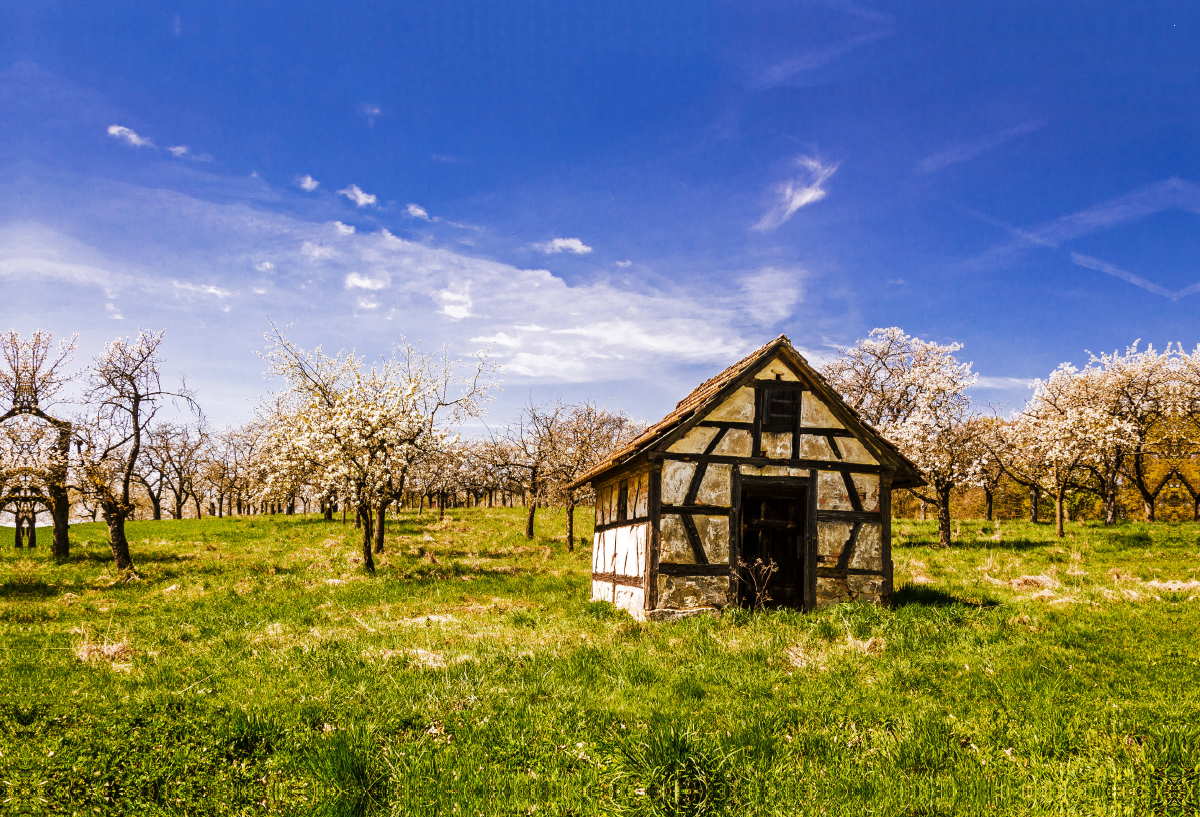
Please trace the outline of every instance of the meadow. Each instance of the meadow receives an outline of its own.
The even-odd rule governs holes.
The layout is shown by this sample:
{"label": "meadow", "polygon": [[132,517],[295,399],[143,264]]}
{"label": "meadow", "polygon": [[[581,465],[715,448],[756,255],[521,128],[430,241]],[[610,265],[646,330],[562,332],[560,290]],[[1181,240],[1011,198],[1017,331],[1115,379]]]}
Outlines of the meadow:
{"label": "meadow", "polygon": [[1200,525],[1073,524],[1061,541],[1048,524],[960,522],[952,549],[936,549],[934,523],[895,520],[896,606],[843,605],[812,613],[736,610],[669,623],[639,623],[605,603],[589,602],[590,526],[586,509],[577,515],[585,545],[567,553],[561,512],[540,512],[535,540],[523,537],[523,509],[481,508],[392,518],[377,576],[363,575],[354,527],[298,515],[130,523],[129,535],[140,578],[118,581],[101,524],[74,525],[71,561],[55,566],[45,550],[0,550],[0,623],[3,642],[0,735],[1,814],[211,814],[752,815],[1191,814],[1197,810],[1197,667],[1191,641],[1200,622]]}

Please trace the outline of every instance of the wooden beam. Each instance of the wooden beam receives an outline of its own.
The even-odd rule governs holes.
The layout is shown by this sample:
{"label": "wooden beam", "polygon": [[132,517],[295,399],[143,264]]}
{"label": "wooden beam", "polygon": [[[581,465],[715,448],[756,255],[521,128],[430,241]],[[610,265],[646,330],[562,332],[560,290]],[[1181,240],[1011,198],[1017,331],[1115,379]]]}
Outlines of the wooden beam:
{"label": "wooden beam", "polygon": [[640,589],[645,589],[642,577],[629,576],[615,573],[600,573],[592,572],[592,581],[598,581]]}
{"label": "wooden beam", "polygon": [[727,516],[731,514],[731,508],[722,506],[693,504],[691,505],[660,505],[662,514],[676,514],[687,515],[694,514],[718,516]]}
{"label": "wooden beam", "polygon": [[681,577],[729,576],[730,572],[730,564],[692,564],[670,563],[660,563],[658,569],[659,575]]}
{"label": "wooden beam", "polygon": [[644,516],[640,517],[636,517],[623,521],[616,522],[595,526],[594,532],[599,533],[623,527],[629,527],[642,524],[651,521],[650,516]]}
{"label": "wooden beam", "polygon": [[776,466],[806,469],[841,471],[852,473],[880,474],[885,468],[877,464],[866,464],[832,460],[796,459],[773,459],[759,456],[743,457],[720,455],[691,454],[651,452],[650,457],[653,461],[669,460],[713,464],[749,465],[756,467]]}
{"label": "wooden beam", "polygon": [[825,522],[832,522],[855,523],[871,522],[878,523],[882,522],[882,515],[877,512],[864,512],[829,510],[819,510],[816,515],[818,521]]}

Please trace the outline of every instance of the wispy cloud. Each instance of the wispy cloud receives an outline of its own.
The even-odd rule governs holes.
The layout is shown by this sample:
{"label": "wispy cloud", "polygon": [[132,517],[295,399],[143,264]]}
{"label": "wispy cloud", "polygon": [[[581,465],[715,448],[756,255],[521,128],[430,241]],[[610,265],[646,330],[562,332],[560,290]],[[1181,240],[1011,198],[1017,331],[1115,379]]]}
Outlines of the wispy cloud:
{"label": "wispy cloud", "polygon": [[380,116],[382,112],[381,108],[377,105],[371,104],[364,104],[360,106],[360,112],[367,120],[368,126],[372,127]]}
{"label": "wispy cloud", "polygon": [[254,265],[254,269],[261,272],[269,272],[275,269],[275,265],[269,261],[264,261]]}
{"label": "wispy cloud", "polygon": [[390,283],[390,276],[383,274],[374,278],[362,275],[357,272],[352,272],[347,275],[345,282],[345,287],[350,290],[355,288],[376,291],[386,289]]}
{"label": "wispy cloud", "polygon": [[313,192],[320,186],[320,182],[312,177],[311,175],[306,174],[306,175],[296,177],[295,183],[302,189],[307,192]]}
{"label": "wispy cloud", "polygon": [[377,199],[375,195],[366,193],[355,184],[352,184],[347,187],[337,192],[351,200],[357,207],[362,208],[376,203]]}
{"label": "wispy cloud", "polygon": [[431,220],[427,211],[422,207],[414,203],[409,203],[404,212],[411,217],[429,221]]}
{"label": "wispy cloud", "polygon": [[803,297],[802,281],[806,274],[805,270],[787,270],[772,268],[765,268],[741,278],[742,303],[745,311],[756,322],[768,326],[773,325],[790,316]]}
{"label": "wispy cloud", "polygon": [[179,145],[166,148],[167,151],[177,158],[187,158],[193,161],[205,162],[212,161],[213,157],[206,153],[197,154],[192,152],[188,146],[184,145]]}
{"label": "wispy cloud", "polygon": [[787,221],[800,208],[819,201],[828,194],[822,186],[837,170],[838,164],[825,164],[816,158],[808,156],[799,156],[795,161],[797,165],[807,171],[805,176],[789,180],[776,186],[777,203],[754,225],[753,229],[763,231],[777,228]]}
{"label": "wispy cloud", "polygon": [[332,258],[337,253],[333,247],[310,241],[304,241],[301,247],[301,253],[313,260],[319,260]]}
{"label": "wispy cloud", "polygon": [[1006,390],[1025,388],[1030,387],[1037,378],[1030,378],[995,376],[985,376],[981,375],[976,378],[972,388],[981,389]]}
{"label": "wispy cloud", "polygon": [[1184,297],[1200,292],[1200,283],[1196,283],[1178,290],[1170,290],[1133,273],[1124,270],[1097,258],[1076,252],[1071,252],[1070,256],[1073,263],[1086,268],[1105,273],[1144,289],[1149,292],[1165,297],[1173,301],[1177,301]]}
{"label": "wispy cloud", "polygon": [[952,165],[968,161],[981,155],[1017,137],[1041,130],[1047,124],[1043,121],[1038,120],[1025,123],[986,135],[976,140],[962,143],[928,157],[919,162],[916,167],[916,172],[923,174],[933,173]]}
{"label": "wispy cloud", "polygon": [[150,139],[142,137],[130,128],[113,124],[108,127],[107,132],[110,136],[123,140],[128,144],[135,147],[154,147],[153,143]]}
{"label": "wispy cloud", "polygon": [[806,52],[775,64],[762,71],[757,78],[756,85],[761,88],[769,88],[783,84],[800,74],[817,69],[860,47],[887,37],[894,33],[889,29],[881,29],[841,40],[823,47]]}
{"label": "wispy cloud", "polygon": [[345,224],[339,221],[335,221],[334,224],[338,235],[346,236],[355,234],[356,230],[355,226]]}
{"label": "wispy cloud", "polygon": [[176,289],[201,294],[210,295],[222,299],[228,297],[233,293],[229,290],[211,285],[199,285],[186,282],[174,281],[173,284]]}
{"label": "wispy cloud", "polygon": [[435,161],[446,163],[456,163],[460,160],[451,156],[440,154],[432,154],[431,158]]}
{"label": "wispy cloud", "polygon": [[123,320],[124,318],[119,309],[113,303],[109,302],[105,304],[106,316],[110,319],[119,320]]}
{"label": "wispy cloud", "polygon": [[614,264],[619,267],[626,268],[632,265],[632,260],[623,260],[621,261],[615,261]]}
{"label": "wispy cloud", "polygon": [[580,255],[591,253],[593,248],[585,244],[579,238],[555,238],[549,241],[531,244],[532,248],[547,254],[555,254],[565,252]]}

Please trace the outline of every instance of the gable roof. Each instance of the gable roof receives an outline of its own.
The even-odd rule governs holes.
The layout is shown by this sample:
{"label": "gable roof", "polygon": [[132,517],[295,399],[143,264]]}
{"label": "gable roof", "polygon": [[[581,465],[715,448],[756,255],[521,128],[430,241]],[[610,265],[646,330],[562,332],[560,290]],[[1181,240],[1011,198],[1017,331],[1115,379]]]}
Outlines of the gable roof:
{"label": "gable roof", "polygon": [[609,471],[624,466],[688,422],[707,413],[705,409],[714,408],[743,376],[751,372],[757,364],[766,362],[776,353],[784,353],[839,419],[861,439],[878,443],[886,458],[892,459],[897,468],[893,483],[894,487],[914,487],[925,484],[918,467],[902,454],[897,447],[866,422],[847,404],[841,396],[795,349],[786,336],[782,334],[700,385],[676,405],[673,411],[574,481],[570,487],[578,487],[599,478]]}

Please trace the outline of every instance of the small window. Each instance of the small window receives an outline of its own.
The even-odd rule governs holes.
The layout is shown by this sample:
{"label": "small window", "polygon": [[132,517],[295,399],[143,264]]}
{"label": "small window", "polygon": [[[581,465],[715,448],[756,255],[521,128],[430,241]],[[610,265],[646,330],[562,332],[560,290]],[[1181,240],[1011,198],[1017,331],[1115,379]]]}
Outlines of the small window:
{"label": "small window", "polygon": [[792,389],[769,388],[764,391],[763,400],[762,428],[766,430],[779,431],[790,431],[795,429],[799,408],[799,391]]}
{"label": "small window", "polygon": [[626,521],[628,518],[628,481],[620,481],[618,489],[618,493],[616,514],[617,518],[616,521]]}

